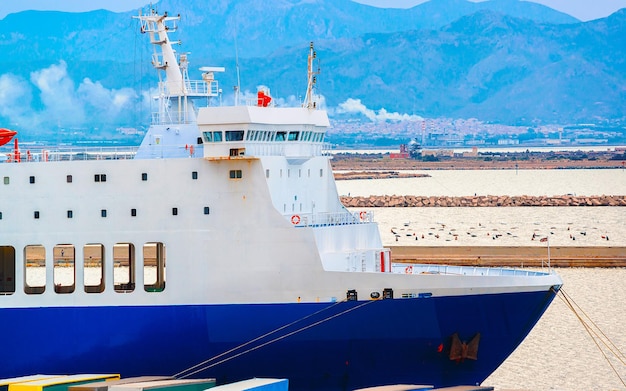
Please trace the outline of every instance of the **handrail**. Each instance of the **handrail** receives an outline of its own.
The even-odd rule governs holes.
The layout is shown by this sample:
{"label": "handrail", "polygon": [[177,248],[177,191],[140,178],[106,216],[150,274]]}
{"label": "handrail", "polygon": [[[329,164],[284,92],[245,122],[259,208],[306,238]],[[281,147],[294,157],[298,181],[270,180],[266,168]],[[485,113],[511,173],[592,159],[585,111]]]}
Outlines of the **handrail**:
{"label": "handrail", "polygon": [[297,227],[315,227],[334,226],[370,223],[374,221],[373,211],[365,212],[353,212],[343,211],[345,212],[303,213],[296,213],[289,215],[285,215],[285,218],[291,222],[291,224]]}

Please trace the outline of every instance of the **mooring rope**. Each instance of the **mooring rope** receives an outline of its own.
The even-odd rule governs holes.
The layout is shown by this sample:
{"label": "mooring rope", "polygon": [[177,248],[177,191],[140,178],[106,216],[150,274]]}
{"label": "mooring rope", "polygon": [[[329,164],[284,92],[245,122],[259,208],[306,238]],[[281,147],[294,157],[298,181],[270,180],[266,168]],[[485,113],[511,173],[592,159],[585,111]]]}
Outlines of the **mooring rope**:
{"label": "mooring rope", "polygon": [[219,354],[191,367],[184,370],[174,375],[175,378],[185,378],[193,375],[253,351],[318,325],[367,305],[376,301],[376,300],[367,301],[343,311],[330,316],[275,338],[271,340],[238,353],[213,363],[213,361],[260,340],[298,323],[306,319],[333,308],[338,305],[347,301],[344,299],[320,310],[275,329],[229,350]]}
{"label": "mooring rope", "polygon": [[[626,387],[626,381],[621,376],[605,352],[600,345],[599,341],[624,365],[626,366],[626,357],[604,332],[600,328],[565,291],[562,287],[560,291],[562,295],[558,295],[565,304],[574,314],[583,326],[609,365],[621,383]],[[581,314],[588,319],[588,321],[584,319]]]}

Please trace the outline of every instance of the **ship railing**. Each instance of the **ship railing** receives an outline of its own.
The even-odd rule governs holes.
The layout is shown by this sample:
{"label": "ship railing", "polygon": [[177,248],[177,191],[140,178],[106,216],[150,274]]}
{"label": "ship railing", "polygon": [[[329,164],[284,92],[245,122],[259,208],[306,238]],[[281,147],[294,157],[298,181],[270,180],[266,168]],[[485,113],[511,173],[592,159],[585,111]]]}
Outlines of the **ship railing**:
{"label": "ship railing", "polygon": [[497,267],[469,266],[448,265],[430,264],[412,264],[404,263],[393,263],[392,268],[392,272],[396,273],[411,274],[435,274],[456,275],[479,276],[539,276],[549,274],[545,272],[532,270],[511,268]]}
{"label": "ship railing", "polygon": [[177,112],[173,111],[171,112],[151,112],[151,122],[154,124],[170,125],[183,124],[188,124],[195,123],[195,119],[186,112]]}
{"label": "ship railing", "polygon": [[353,213],[349,212],[334,212],[330,213],[310,213],[286,215],[285,217],[295,226],[300,227],[314,227],[335,226],[359,224],[373,222],[373,212],[357,212]]}
{"label": "ship railing", "polygon": [[[185,80],[183,82],[185,86],[186,95],[189,97],[215,97],[219,95],[219,87],[217,83],[213,82],[209,83],[203,80]],[[158,86],[159,96],[170,96],[169,86],[171,86],[166,82],[160,82]]]}
{"label": "ship railing", "polygon": [[6,154],[5,162],[17,162],[21,163],[38,162],[66,161],[83,160],[112,160],[133,159],[137,151],[137,147],[131,146],[121,146],[119,147],[74,147],[60,148],[56,147],[51,149],[43,148],[28,148],[30,149],[21,148],[18,153],[12,152]]}

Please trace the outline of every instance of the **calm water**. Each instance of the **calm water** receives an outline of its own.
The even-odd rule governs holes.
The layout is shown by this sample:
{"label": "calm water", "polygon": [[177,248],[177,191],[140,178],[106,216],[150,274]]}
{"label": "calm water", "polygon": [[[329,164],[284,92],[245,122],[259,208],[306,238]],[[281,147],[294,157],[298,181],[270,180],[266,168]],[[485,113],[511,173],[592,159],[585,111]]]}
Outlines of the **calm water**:
{"label": "calm water", "polygon": [[[589,390],[626,390],[626,299],[626,268],[598,269],[557,269],[564,281],[564,290],[602,331],[623,355],[620,363],[600,342],[601,351],[575,315],[558,296],[520,347],[483,383],[499,390],[562,390],[566,391]],[[626,246],[626,207],[502,207],[498,208],[373,208],[385,245],[546,245],[532,239],[533,233],[550,237],[550,245],[595,246]],[[364,196],[375,195],[446,195],[450,196],[481,195],[563,195],[569,193],[579,195],[626,195],[626,173],[622,170],[506,170],[451,171],[425,171],[431,178],[341,181],[337,183],[339,194]],[[391,233],[392,227],[400,236]],[[615,369],[610,366],[605,355]]]}

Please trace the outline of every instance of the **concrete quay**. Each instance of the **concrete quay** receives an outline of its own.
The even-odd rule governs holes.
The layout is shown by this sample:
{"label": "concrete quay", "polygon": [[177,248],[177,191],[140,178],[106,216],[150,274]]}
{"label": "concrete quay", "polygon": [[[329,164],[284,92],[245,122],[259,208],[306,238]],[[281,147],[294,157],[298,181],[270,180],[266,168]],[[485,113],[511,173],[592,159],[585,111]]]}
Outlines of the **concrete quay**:
{"label": "concrete quay", "polygon": [[[390,246],[392,261],[397,262],[437,264],[442,263],[453,265],[471,266],[512,267],[538,267],[547,266],[548,260],[548,247],[528,246],[453,246],[437,247],[415,246]],[[626,247],[588,247],[550,246],[550,265],[554,267],[626,267]]]}

